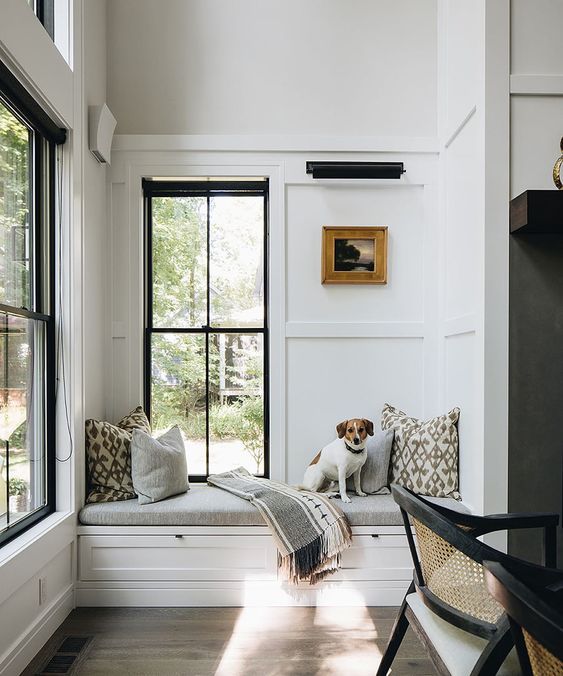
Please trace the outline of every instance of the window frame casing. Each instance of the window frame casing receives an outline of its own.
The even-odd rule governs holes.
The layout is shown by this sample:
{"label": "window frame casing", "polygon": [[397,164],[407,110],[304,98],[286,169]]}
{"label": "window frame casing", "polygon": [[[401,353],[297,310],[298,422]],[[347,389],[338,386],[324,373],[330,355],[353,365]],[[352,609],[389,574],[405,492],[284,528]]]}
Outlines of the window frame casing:
{"label": "window frame casing", "polygon": [[33,0],[29,3],[32,10],[52,40],[55,41],[55,0]]}
{"label": "window frame casing", "polygon": [[[30,218],[30,244],[33,248],[30,267],[31,288],[30,294],[32,308],[19,307],[0,302],[0,312],[42,323],[44,327],[44,338],[41,345],[44,359],[42,378],[44,400],[43,405],[44,416],[43,423],[44,436],[42,454],[45,470],[45,504],[0,531],[0,548],[56,511],[56,320],[55,316],[56,300],[55,255],[56,183],[56,146],[66,141],[66,131],[58,126],[5,66],[0,61],[0,102],[31,132],[29,186],[30,203],[32,207]],[[7,499],[9,503],[9,488],[7,484]]]}
{"label": "window frame casing", "polygon": [[[270,429],[269,298],[269,178],[254,180],[241,178],[204,180],[191,178],[177,180],[142,178],[144,238],[144,325],[143,358],[144,407],[148,418],[151,419],[151,375],[152,371],[151,348],[151,337],[153,333],[165,334],[172,333],[193,335],[218,333],[233,334],[261,334],[263,339],[264,458],[263,462],[264,470],[260,477],[269,478],[271,469],[270,454]],[[210,198],[217,195],[227,196],[236,195],[260,196],[264,198],[263,273],[264,318],[262,327],[240,328],[210,326],[209,277],[207,283],[207,324],[200,328],[155,328],[153,324],[153,295],[152,291],[153,277],[153,263],[152,246],[153,238],[152,215],[152,197],[172,197],[193,196]],[[206,465],[209,470],[209,383],[207,379],[206,389]],[[189,474],[189,481],[195,483],[205,483],[209,474]],[[209,206],[208,209],[207,238],[207,273],[209,276]],[[209,368],[205,368],[208,379]]]}

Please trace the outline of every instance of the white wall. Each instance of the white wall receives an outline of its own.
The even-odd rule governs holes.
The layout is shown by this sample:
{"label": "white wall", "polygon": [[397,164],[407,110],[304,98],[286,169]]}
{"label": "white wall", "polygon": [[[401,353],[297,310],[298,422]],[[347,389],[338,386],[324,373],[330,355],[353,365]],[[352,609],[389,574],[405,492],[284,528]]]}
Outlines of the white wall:
{"label": "white wall", "polygon": [[445,408],[460,406],[460,465],[461,491],[464,501],[479,512],[504,511],[507,506],[507,440],[508,206],[508,81],[509,9],[507,0],[465,3],[460,0],[444,0],[440,2],[439,101],[439,131],[441,150],[441,179],[443,190],[441,217],[441,263],[442,269],[440,311],[442,401]]}
{"label": "white wall", "polygon": [[[408,184],[413,167],[406,157],[408,177],[402,186],[356,185],[345,182],[303,182],[287,185],[286,193],[287,408],[287,474],[289,482],[298,482],[311,458],[325,444],[334,438],[336,424],[349,417],[365,417],[374,421],[378,428],[383,404],[388,401],[403,408],[413,415],[423,416],[434,405],[425,398],[425,342],[433,339],[425,333],[426,301],[436,259],[422,255],[425,245],[434,241],[431,222],[425,220],[425,186]],[[321,226],[330,224],[389,225],[388,282],[385,287],[369,286],[320,285]],[[432,183],[433,159],[425,162],[426,180]],[[415,335],[402,335],[406,326],[415,327]]]}
{"label": "white wall", "polygon": [[[84,412],[86,418],[105,419],[106,410],[104,385],[107,344],[106,287],[107,271],[107,212],[106,165],[100,164],[88,150],[88,138],[86,133],[83,138],[84,184],[84,304],[86,315],[87,330],[84,335],[84,349],[87,356],[84,363],[84,379],[85,395]],[[84,99],[83,120],[84,128],[87,129],[88,106],[106,103],[106,20],[106,0],[89,0],[84,5],[84,24],[86,28],[84,36]]]}
{"label": "white wall", "polygon": [[553,164],[560,154],[559,143],[563,133],[563,68],[561,64],[560,45],[557,36],[563,24],[563,4],[557,0],[538,0],[531,4],[524,0],[511,0],[511,11],[511,198],[528,189],[553,189],[552,174]]}
{"label": "white wall", "polygon": [[484,63],[483,30],[484,12],[482,3],[467,3],[447,0],[441,4],[441,93],[440,128],[443,193],[442,232],[442,259],[443,271],[440,306],[443,380],[443,399],[445,408],[460,407],[460,486],[463,499],[476,510],[483,508],[483,418],[480,409],[482,398],[482,364],[478,352],[483,290],[483,219],[484,215],[483,180],[483,141],[482,78]]}
{"label": "white wall", "polygon": [[118,134],[299,134],[436,136],[436,0],[399,0],[395,2],[320,0],[236,0],[167,0],[163,3],[152,0],[113,0],[109,3],[108,42],[111,66],[108,81],[110,105],[118,120]]}

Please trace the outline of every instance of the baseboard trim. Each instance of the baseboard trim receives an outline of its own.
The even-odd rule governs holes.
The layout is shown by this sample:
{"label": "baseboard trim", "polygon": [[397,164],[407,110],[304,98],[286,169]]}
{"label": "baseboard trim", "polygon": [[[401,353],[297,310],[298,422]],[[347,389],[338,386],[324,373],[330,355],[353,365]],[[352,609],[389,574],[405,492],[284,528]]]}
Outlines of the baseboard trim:
{"label": "baseboard trim", "polygon": [[248,582],[226,586],[224,583],[216,586],[206,582],[199,586],[184,586],[166,588],[150,587],[138,588],[123,586],[118,588],[90,587],[79,587],[76,591],[76,605],[87,607],[218,607],[323,606],[397,606],[401,604],[410,581],[370,581],[360,582],[322,583],[317,587],[304,586],[296,588],[287,587],[277,582]]}
{"label": "baseboard trim", "polygon": [[36,619],[24,634],[12,644],[0,658],[0,676],[18,676],[25,668],[73,609],[74,605],[74,586],[70,583]]}

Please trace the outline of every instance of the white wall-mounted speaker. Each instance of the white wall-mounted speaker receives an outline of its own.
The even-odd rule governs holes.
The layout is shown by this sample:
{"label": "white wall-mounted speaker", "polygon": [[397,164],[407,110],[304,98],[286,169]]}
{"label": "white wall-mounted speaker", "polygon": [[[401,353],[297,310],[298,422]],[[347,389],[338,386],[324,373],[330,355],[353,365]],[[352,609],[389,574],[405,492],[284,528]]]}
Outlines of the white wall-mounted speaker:
{"label": "white wall-mounted speaker", "polygon": [[89,149],[97,160],[101,163],[106,163],[110,164],[112,141],[117,122],[106,103],[96,106],[89,106],[88,113]]}

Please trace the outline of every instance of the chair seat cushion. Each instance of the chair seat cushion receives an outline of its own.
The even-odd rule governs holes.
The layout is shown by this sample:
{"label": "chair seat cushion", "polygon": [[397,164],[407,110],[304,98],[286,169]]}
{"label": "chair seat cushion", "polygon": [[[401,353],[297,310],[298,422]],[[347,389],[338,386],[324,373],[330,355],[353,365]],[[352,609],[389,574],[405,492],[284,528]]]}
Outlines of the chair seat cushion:
{"label": "chair seat cushion", "polygon": [[[439,617],[427,607],[417,593],[413,593],[406,596],[407,603],[430,641],[452,676],[466,676],[470,673],[487,644],[487,640],[473,635],[454,626]],[[509,654],[498,673],[499,676],[521,675],[521,672],[515,648]]]}
{"label": "chair seat cushion", "polygon": [[[79,520],[83,525],[102,526],[262,526],[266,525],[258,510],[247,501],[220,489],[206,485],[193,485],[188,493],[169,498],[156,503],[140,505],[137,499],[115,502],[88,504],[80,511]],[[403,524],[399,508],[390,495],[375,495],[364,497],[359,497],[351,493],[351,503],[343,503],[335,497],[336,504],[345,512],[352,526],[397,526]],[[434,500],[448,507],[462,511],[467,511],[460,503],[450,499]]]}

